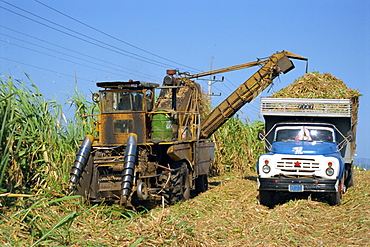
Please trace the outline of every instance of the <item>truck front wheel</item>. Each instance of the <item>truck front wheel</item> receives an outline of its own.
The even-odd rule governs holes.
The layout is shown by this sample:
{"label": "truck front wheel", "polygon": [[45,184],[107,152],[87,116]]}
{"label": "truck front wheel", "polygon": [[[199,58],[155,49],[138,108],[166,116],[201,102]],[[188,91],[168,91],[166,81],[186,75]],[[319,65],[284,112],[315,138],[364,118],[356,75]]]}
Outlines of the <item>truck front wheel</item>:
{"label": "truck front wheel", "polygon": [[340,192],[332,192],[334,193],[329,193],[327,197],[328,203],[331,206],[340,205],[342,200],[342,197]]}
{"label": "truck front wheel", "polygon": [[340,205],[342,201],[342,194],[343,194],[345,190],[344,179],[344,173],[342,177],[342,178],[339,182],[338,188],[339,187],[337,192],[334,192],[328,193],[327,200],[329,205],[333,206],[338,205]]}
{"label": "truck front wheel", "polygon": [[274,196],[275,192],[273,191],[260,190],[259,193],[259,201],[261,205],[263,205],[267,207],[273,207],[275,203],[274,198]]}

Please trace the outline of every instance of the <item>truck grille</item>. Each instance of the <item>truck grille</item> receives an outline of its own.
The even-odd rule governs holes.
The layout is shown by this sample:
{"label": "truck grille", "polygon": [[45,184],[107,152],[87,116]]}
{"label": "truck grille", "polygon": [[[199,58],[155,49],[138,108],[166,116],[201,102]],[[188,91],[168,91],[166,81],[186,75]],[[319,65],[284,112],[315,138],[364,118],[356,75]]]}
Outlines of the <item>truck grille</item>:
{"label": "truck grille", "polygon": [[310,175],[316,171],[320,169],[319,162],[316,162],[315,159],[306,159],[286,158],[282,158],[281,160],[277,162],[277,168],[284,172],[290,173],[290,175],[296,174],[297,175],[301,175],[305,174]]}

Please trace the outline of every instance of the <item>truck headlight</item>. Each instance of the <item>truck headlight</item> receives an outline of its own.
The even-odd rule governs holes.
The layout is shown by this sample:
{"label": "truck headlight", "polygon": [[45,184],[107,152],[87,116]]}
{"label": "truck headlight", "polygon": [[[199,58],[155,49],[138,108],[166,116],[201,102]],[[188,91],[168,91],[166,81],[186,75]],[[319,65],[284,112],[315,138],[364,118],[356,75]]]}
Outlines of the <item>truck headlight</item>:
{"label": "truck headlight", "polygon": [[326,174],[329,176],[332,176],[334,173],[334,169],[332,167],[328,167],[326,170]]}
{"label": "truck headlight", "polygon": [[265,173],[269,173],[271,170],[270,166],[269,165],[265,165],[262,167],[262,171]]}
{"label": "truck headlight", "polygon": [[264,166],[263,164],[262,171],[265,173],[269,173],[271,171],[271,167],[269,166],[269,162],[271,162],[267,159],[264,160]]}

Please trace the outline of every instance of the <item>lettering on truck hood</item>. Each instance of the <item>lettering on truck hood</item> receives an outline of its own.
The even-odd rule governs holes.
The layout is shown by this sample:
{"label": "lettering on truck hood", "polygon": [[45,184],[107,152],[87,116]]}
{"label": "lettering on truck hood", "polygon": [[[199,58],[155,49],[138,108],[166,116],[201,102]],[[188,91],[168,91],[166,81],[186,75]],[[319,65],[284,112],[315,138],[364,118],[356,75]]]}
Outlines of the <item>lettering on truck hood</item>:
{"label": "lettering on truck hood", "polygon": [[307,155],[325,155],[332,154],[338,152],[337,144],[335,143],[308,141],[288,141],[284,142],[283,141],[279,142],[274,142],[272,145],[272,151],[273,153],[284,154],[295,154],[300,155],[298,154]]}

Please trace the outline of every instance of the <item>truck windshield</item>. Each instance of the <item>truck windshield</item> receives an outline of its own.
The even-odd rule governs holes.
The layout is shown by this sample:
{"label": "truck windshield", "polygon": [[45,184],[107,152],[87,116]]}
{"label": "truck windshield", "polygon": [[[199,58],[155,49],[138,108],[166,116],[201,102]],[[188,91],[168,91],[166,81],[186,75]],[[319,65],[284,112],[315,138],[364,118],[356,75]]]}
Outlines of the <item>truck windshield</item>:
{"label": "truck windshield", "polygon": [[334,133],[333,129],[328,127],[310,126],[286,126],[282,127],[277,127],[276,131],[275,140],[276,141],[306,141],[327,142],[335,142]]}
{"label": "truck windshield", "polygon": [[122,92],[103,92],[101,97],[102,101],[102,105],[103,107],[102,111],[106,113],[110,112],[125,111],[143,111],[144,107],[144,103],[143,98],[144,100],[144,96],[143,92],[139,91],[126,91]]}

